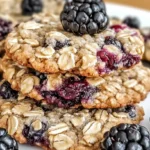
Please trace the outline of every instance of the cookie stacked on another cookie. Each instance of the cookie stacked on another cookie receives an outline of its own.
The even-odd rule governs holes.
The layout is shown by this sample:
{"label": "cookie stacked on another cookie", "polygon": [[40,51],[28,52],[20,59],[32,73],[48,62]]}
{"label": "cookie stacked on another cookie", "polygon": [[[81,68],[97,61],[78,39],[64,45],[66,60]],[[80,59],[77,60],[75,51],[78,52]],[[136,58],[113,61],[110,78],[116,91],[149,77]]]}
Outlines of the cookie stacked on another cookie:
{"label": "cookie stacked on another cookie", "polygon": [[[108,27],[109,21],[104,2],[99,0],[74,0],[66,2],[61,14],[58,15],[53,13],[39,14],[33,15],[31,20],[19,23],[6,38],[4,48],[6,52],[5,56],[0,60],[0,67],[3,72],[3,79],[0,84],[0,94],[1,98],[0,103],[0,127],[6,129],[11,136],[21,143],[25,143],[39,146],[46,150],[102,150],[104,147],[103,141],[105,132],[109,131],[112,127],[122,123],[137,124],[143,119],[144,113],[143,109],[135,104],[145,99],[150,89],[150,69],[143,66],[140,62],[144,52],[144,41],[142,36],[138,30],[123,24],[118,24]],[[39,6],[41,1],[30,1],[24,0],[22,6],[24,13],[30,14],[30,7],[24,7],[35,3]],[[41,7],[32,7],[31,11],[40,10]]]}

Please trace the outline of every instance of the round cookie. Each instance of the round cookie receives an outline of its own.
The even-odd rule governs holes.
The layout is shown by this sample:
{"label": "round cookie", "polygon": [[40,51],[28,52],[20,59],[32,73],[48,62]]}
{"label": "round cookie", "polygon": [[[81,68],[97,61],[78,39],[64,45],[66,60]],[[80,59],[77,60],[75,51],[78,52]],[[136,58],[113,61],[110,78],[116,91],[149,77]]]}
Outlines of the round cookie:
{"label": "round cookie", "polygon": [[[5,44],[5,48],[9,57],[16,61],[21,65],[29,67],[44,73],[59,73],[72,72],[83,76],[92,77],[97,77],[107,75],[117,70],[128,69],[139,63],[142,56],[144,52],[144,44],[143,39],[141,35],[138,30],[130,28],[125,25],[119,25],[113,26],[98,34],[91,36],[89,35],[77,36],[71,33],[64,31],[61,24],[59,20],[59,16],[51,15],[32,20],[25,23],[22,23],[17,27],[14,30],[7,38]],[[50,20],[48,21],[44,21],[42,20]]]}
{"label": "round cookie", "polygon": [[39,107],[35,102],[29,99],[26,99],[22,101],[17,101],[13,99],[6,100],[0,99],[0,112],[1,110],[0,119],[0,127],[5,128],[12,137],[16,139],[19,143],[23,144],[27,144],[36,145],[46,150],[58,150],[62,149],[69,150],[98,150],[100,142],[103,140],[103,136],[105,132],[109,131],[112,127],[122,123],[128,123],[130,124],[135,123],[139,123],[143,119],[144,113],[143,108],[136,105],[123,107],[118,109],[94,109],[90,110],[81,108],[77,109],[70,109],[66,110],[59,108],[50,108],[45,110],[44,105]]}
{"label": "round cookie", "polygon": [[149,61],[150,63],[150,28],[143,28],[142,27],[141,32],[144,37],[145,43],[145,52],[143,58],[143,60]]}
{"label": "round cookie", "polygon": [[[4,47],[4,41],[7,35],[11,32],[13,28],[17,23],[13,18],[8,15],[0,15],[0,60],[2,58],[5,52]],[[0,68],[0,73],[2,71]]]}
{"label": "round cookie", "polygon": [[44,74],[29,68],[24,67],[20,66],[6,57],[1,61],[1,68],[4,72],[3,77],[10,83],[12,88],[16,90],[21,92],[21,93],[38,101],[42,101],[50,105],[52,105],[65,108],[76,107],[82,106],[86,108],[116,108],[131,104],[138,103],[145,98],[150,90],[150,69],[145,67],[140,64],[129,70],[125,71],[119,71],[109,76],[103,77],[91,78],[79,76],[72,74],[67,73],[65,74]]}

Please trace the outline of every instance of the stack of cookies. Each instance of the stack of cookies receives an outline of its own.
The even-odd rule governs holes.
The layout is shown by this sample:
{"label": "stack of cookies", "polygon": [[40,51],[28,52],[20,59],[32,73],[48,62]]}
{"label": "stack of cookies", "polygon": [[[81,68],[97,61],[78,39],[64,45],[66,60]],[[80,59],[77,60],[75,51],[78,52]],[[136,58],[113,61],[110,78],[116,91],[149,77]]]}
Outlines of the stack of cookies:
{"label": "stack of cookies", "polygon": [[[28,21],[23,22],[19,19],[19,24],[13,28],[11,33],[4,39],[2,46],[5,52],[0,64],[3,72],[3,79],[0,85],[0,135],[4,133],[2,128],[6,129],[9,135],[5,141],[0,139],[0,143],[3,142],[3,145],[0,144],[0,150],[10,149],[17,150],[16,142],[9,142],[7,141],[10,136],[20,143],[25,144],[25,143],[38,146],[46,150],[132,150],[136,149],[141,150],[148,150],[150,147],[150,139],[148,131],[143,127],[136,125],[143,119],[144,113],[144,109],[136,104],[145,99],[150,89],[150,70],[142,65],[141,61],[144,51],[144,41],[142,36],[137,29],[131,28],[124,24],[116,24],[109,27],[109,21],[103,1],[97,0],[74,0],[66,2],[61,14],[52,12],[33,15]],[[25,14],[31,12],[27,9],[23,9]],[[24,7],[30,3],[26,0],[23,5]],[[40,8],[35,6],[32,8]]]}

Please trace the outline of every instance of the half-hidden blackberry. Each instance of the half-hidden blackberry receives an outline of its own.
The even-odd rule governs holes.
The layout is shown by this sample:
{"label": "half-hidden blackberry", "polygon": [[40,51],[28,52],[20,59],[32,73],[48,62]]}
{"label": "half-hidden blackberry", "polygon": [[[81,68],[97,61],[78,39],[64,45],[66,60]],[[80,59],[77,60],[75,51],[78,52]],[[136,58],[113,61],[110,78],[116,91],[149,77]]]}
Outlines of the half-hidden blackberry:
{"label": "half-hidden blackberry", "polygon": [[0,129],[0,150],[18,150],[18,143],[15,141],[17,140],[15,140],[9,135],[5,129],[1,128]]}
{"label": "half-hidden blackberry", "polygon": [[138,18],[136,17],[126,17],[123,21],[123,23],[127,24],[129,27],[136,28],[140,28],[140,22]]}
{"label": "half-hidden blackberry", "polygon": [[43,0],[23,0],[21,6],[22,10],[22,14],[25,15],[32,15],[33,13],[37,13],[42,12],[43,8]]}
{"label": "half-hidden blackberry", "polygon": [[69,31],[67,32],[72,32],[78,35],[88,34],[92,35],[102,31],[107,27],[109,21],[108,17],[106,13],[105,6],[104,2],[101,0],[73,0],[70,2],[66,2],[66,3],[63,10],[61,14],[61,20],[64,30]]}
{"label": "half-hidden blackberry", "polygon": [[139,125],[133,124],[121,124],[117,126],[112,128],[111,129],[109,132],[105,133],[104,137],[104,141],[100,144],[100,148],[104,150],[150,150],[150,135],[148,131],[145,127]]}

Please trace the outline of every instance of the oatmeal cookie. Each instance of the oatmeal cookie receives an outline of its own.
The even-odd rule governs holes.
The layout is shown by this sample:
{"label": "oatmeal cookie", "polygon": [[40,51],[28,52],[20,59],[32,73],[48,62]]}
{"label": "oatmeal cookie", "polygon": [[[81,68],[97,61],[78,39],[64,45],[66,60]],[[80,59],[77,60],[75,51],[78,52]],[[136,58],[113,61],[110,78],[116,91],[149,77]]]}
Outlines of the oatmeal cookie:
{"label": "oatmeal cookie", "polygon": [[8,101],[2,99],[0,101],[0,127],[5,128],[12,137],[16,139],[19,143],[23,144],[28,143],[26,144],[36,145],[41,147],[46,150],[60,150],[60,146],[63,150],[99,150],[99,143],[102,141],[104,133],[110,130],[110,128],[119,124],[124,123],[139,123],[143,119],[144,113],[143,108],[136,105],[128,106],[122,108],[116,109],[95,109],[89,110],[81,107],[78,109],[70,109],[66,110],[61,108],[50,108],[45,110],[44,105],[39,107],[34,101],[28,99],[21,101],[17,101],[9,99]]}
{"label": "oatmeal cookie", "polygon": [[[38,20],[32,20],[25,23],[22,23],[15,28],[11,34],[7,38],[5,44],[5,48],[8,56],[21,65],[29,67],[44,73],[61,73],[70,72],[84,76],[91,77],[96,77],[103,76],[107,74],[111,73],[116,70],[128,69],[139,63],[142,56],[144,52],[144,44],[143,39],[141,35],[138,30],[130,28],[125,25],[119,25],[113,26],[98,34],[91,36],[87,34],[82,36],[77,36],[71,33],[64,31],[60,22],[59,16],[51,14],[51,15],[43,17]],[[45,21],[47,18],[49,22]]]}
{"label": "oatmeal cookie", "polygon": [[4,72],[3,76],[11,85],[13,89],[21,92],[21,93],[38,101],[44,101],[50,105],[54,105],[60,107],[66,108],[82,106],[86,108],[116,108],[124,106],[130,104],[138,103],[145,98],[150,90],[150,69],[145,67],[140,64],[129,70],[123,71],[114,72],[112,75],[104,77],[91,78],[79,76],[72,74],[67,73],[65,74],[44,74],[29,68],[23,67],[15,63],[6,56],[1,62],[1,68]]}
{"label": "oatmeal cookie", "polygon": [[[150,28],[148,27],[144,28],[141,28],[140,31],[143,37],[144,37],[145,47],[145,52],[143,56],[143,60],[150,61]],[[118,18],[111,18],[110,21],[110,26],[118,24],[122,24],[122,20]]]}
{"label": "oatmeal cookie", "polygon": [[143,60],[149,61],[150,63],[150,28],[143,28],[142,27],[141,32],[144,37],[145,43],[145,52],[143,58]]}

